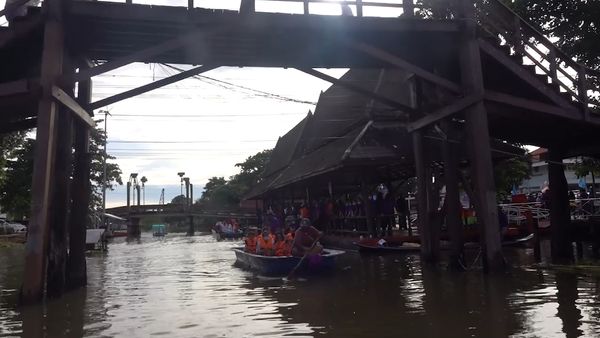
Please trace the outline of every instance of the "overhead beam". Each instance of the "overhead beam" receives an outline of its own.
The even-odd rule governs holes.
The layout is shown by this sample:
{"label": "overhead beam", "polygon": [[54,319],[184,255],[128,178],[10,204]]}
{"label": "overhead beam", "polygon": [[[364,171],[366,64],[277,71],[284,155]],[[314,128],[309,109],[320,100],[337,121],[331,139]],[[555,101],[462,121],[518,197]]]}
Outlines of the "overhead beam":
{"label": "overhead beam", "polygon": [[508,94],[489,90],[486,90],[484,96],[485,100],[509,105],[516,107],[550,114],[560,117],[574,119],[580,119],[580,115],[572,111],[572,110],[541,102],[535,100],[525,99]]}
{"label": "overhead beam", "polygon": [[3,123],[0,127],[0,135],[3,134],[11,133],[12,132],[26,130],[31,129],[36,127],[37,123],[37,118],[30,118],[28,119],[7,123]]}
{"label": "overhead beam", "polygon": [[24,5],[31,0],[17,0],[16,2],[7,4],[4,8],[5,9],[0,10],[0,17],[5,16],[6,12],[16,9]]}
{"label": "overhead beam", "polygon": [[76,73],[62,76],[58,82],[62,84],[71,84],[85,80],[98,75],[121,67],[131,63],[146,60],[154,56],[162,54],[181,47],[187,44],[198,40],[203,35],[210,35],[214,33],[226,29],[219,26],[211,29],[203,28],[194,29],[191,33],[172,39],[168,40],[148,48],[143,49],[126,56],[112,60],[101,65],[90,68],[81,69]]}
{"label": "overhead beam", "polygon": [[406,113],[412,113],[416,112],[415,109],[402,103],[379,94],[373,92],[364,88],[333,77],[310,68],[296,68],[303,72],[338,86],[343,87],[350,90],[387,105],[394,108],[398,109]]}
{"label": "overhead beam", "polygon": [[182,80],[217,68],[218,66],[203,65],[191,69],[163,79],[123,92],[101,100],[91,103],[89,107],[90,110],[95,110],[114,103],[133,97]]}
{"label": "overhead beam", "polygon": [[69,109],[82,121],[90,127],[93,128],[95,127],[95,123],[89,113],[84,109],[72,98],[65,92],[61,89],[56,86],[52,86],[52,90],[51,91],[52,97]]}
{"label": "overhead beam", "polygon": [[353,49],[357,50],[380,60],[388,63],[393,66],[400,68],[413,73],[419,77],[432,83],[436,84],[453,92],[458,93],[462,92],[460,85],[413,64],[403,59],[398,56],[363,42],[361,42],[345,38],[347,39],[340,39],[341,42]]}
{"label": "overhead beam", "polygon": [[482,100],[484,96],[475,95],[471,95],[460,99],[450,104],[439,109],[412,123],[407,126],[407,130],[410,132],[423,128],[429,125],[446,118],[465,109]]}
{"label": "overhead beam", "polygon": [[544,83],[528,70],[521,65],[517,63],[502,51],[498,49],[493,45],[483,39],[478,39],[478,43],[481,51],[490,56],[500,63],[513,73],[535,89],[540,93],[558,105],[565,109],[577,112],[577,110],[573,105],[551,89],[548,85]]}

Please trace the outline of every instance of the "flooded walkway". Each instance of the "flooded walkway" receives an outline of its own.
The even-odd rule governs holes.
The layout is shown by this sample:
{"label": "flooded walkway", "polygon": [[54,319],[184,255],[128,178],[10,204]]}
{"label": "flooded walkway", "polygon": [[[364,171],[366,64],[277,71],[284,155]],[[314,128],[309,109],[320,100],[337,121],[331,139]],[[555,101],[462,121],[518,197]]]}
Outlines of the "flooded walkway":
{"label": "flooded walkway", "polygon": [[[231,249],[236,243],[226,242],[217,243],[209,236],[186,237],[170,234],[165,239],[155,239],[145,234],[137,243],[116,242],[111,244],[108,253],[88,255],[89,288],[71,293],[62,299],[45,305],[19,310],[16,305],[23,261],[23,248],[0,249],[0,336],[93,337],[279,337],[284,336],[309,337],[596,337],[600,336],[600,278],[579,276],[517,267],[505,275],[486,278],[478,271],[455,273],[439,269],[422,269],[418,256],[362,256],[357,253],[346,253],[335,275],[296,281],[262,278],[232,266],[235,257]],[[508,255],[513,266],[526,261],[524,248]]]}

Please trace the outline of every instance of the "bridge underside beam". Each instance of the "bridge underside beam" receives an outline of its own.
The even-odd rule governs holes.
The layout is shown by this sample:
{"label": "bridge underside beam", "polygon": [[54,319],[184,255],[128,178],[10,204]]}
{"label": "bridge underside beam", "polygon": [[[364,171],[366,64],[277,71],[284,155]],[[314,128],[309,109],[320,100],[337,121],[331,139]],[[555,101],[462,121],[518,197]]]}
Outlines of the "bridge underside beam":
{"label": "bridge underside beam", "polygon": [[401,111],[406,114],[415,113],[416,111],[415,109],[402,103],[358,86],[347,82],[342,80],[337,79],[333,77],[315,70],[307,68],[296,68],[303,72],[338,86],[343,87],[369,98],[387,105],[393,108],[399,109]]}
{"label": "bridge underside beam", "polygon": [[216,27],[214,28],[205,29],[198,28],[185,35],[164,41],[163,42],[140,50],[133,53],[113,60],[94,67],[82,69],[77,73],[70,75],[64,75],[59,79],[59,83],[66,84],[78,82],[116,69],[141,60],[146,60],[184,46],[194,44],[195,41],[201,40],[207,36],[219,31],[224,31],[225,27]]}
{"label": "bridge underside beam", "polygon": [[476,95],[472,95],[457,100],[454,102],[426,115],[422,118],[412,123],[407,126],[407,130],[410,132],[423,128],[429,125],[433,124],[461,111],[482,100],[484,97]]}
{"label": "bridge underside beam", "polygon": [[460,85],[422,68],[407,61],[396,55],[390,53],[386,51],[363,42],[356,41],[349,39],[342,39],[342,43],[343,43],[351,48],[364,53],[370,56],[388,63],[393,66],[403,69],[414,74],[419,77],[432,83],[456,93],[460,93],[462,91]]}
{"label": "bridge underside beam", "polygon": [[162,79],[153,82],[127,91],[120,93],[98,101],[91,103],[89,108],[92,110],[98,109],[111,104],[142,94],[185,79],[217,68],[218,66],[203,65],[184,71],[172,76]]}
{"label": "bridge underside beam", "polygon": [[95,127],[95,123],[92,117],[90,116],[91,114],[84,109],[68,94],[61,89],[55,86],[52,86],[52,96],[70,110],[84,123],[91,128]]}

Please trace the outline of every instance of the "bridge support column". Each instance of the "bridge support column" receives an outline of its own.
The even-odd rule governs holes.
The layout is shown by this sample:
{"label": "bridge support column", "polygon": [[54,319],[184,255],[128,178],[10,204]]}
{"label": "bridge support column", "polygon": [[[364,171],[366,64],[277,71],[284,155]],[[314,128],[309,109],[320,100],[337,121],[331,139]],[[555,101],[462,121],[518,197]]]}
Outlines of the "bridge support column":
{"label": "bridge support column", "polygon": [[548,149],[548,171],[550,194],[550,206],[551,236],[551,255],[553,263],[560,264],[572,263],[574,259],[569,230],[571,230],[570,210],[568,194],[568,184],[564,173],[563,154],[559,149],[553,148]]}
{"label": "bridge support column", "polygon": [[[466,120],[466,139],[468,146],[471,169],[475,195],[475,204],[480,231],[483,262],[484,271],[489,272],[503,270],[505,265],[502,250],[493,170],[487,114],[483,101],[479,101],[465,110]],[[480,51],[476,35],[476,22],[473,2],[469,0],[461,0],[463,18],[466,19],[463,26],[462,40],[459,52],[461,75],[461,80],[467,95],[478,95],[482,97],[485,90],[483,80]]]}
{"label": "bridge support column", "polygon": [[440,255],[436,251],[433,243],[434,235],[434,230],[432,226],[432,211],[430,207],[431,202],[431,170],[428,169],[429,165],[428,157],[424,148],[423,130],[415,130],[412,135],[415,162],[417,179],[417,196],[418,228],[421,244],[421,255],[424,262],[431,263],[436,263]]}
{"label": "bridge support column", "polygon": [[187,235],[189,236],[193,236],[195,233],[194,221],[194,217],[192,216],[188,216],[188,230]]}
{"label": "bridge support column", "polygon": [[141,234],[140,223],[140,218],[138,217],[133,217],[129,219],[128,232],[128,238],[139,238]]}
{"label": "bridge support column", "polygon": [[66,289],[67,236],[68,232],[69,208],[70,194],[69,190],[72,160],[72,129],[73,121],[71,112],[62,107],[59,112],[59,123],[61,131],[58,135],[57,142],[54,185],[53,198],[51,202],[52,208],[51,212],[52,218],[50,223],[48,256],[47,277],[47,287],[46,291],[48,297],[60,297]]}
{"label": "bridge support column", "polygon": [[54,79],[62,74],[64,47],[64,34],[61,19],[61,0],[51,0],[47,5],[48,10],[44,30],[44,45],[42,54],[40,83],[43,89],[43,96],[38,105],[36,140],[32,185],[31,216],[29,226],[25,257],[25,268],[21,296],[22,303],[27,304],[38,302],[43,299],[46,273],[49,231],[51,220],[50,204],[53,197],[54,176],[58,117],[58,108],[51,95],[51,91]]}
{"label": "bridge support column", "polygon": [[[463,232],[460,212],[461,208],[459,192],[459,165],[458,161],[459,157],[457,146],[446,139],[442,144],[442,148],[444,165],[444,176],[446,187],[445,203],[446,209],[446,215],[445,219],[451,243],[450,260],[450,267],[454,269],[462,269],[463,265]],[[448,121],[444,121],[442,124],[447,135],[452,135]]]}
{"label": "bridge support column", "polygon": [[[67,262],[67,289],[75,289],[87,285],[87,274],[85,253],[86,249],[86,230],[90,222],[89,215],[89,207],[91,191],[90,177],[91,163],[91,155],[89,151],[90,135],[90,130],[88,126],[80,121],[75,121],[74,125],[75,137],[75,145],[73,179],[71,187],[72,202],[71,207],[71,218],[69,228],[69,254]],[[84,107],[90,103],[92,86],[91,80],[78,82],[78,92],[77,99],[80,105]]]}

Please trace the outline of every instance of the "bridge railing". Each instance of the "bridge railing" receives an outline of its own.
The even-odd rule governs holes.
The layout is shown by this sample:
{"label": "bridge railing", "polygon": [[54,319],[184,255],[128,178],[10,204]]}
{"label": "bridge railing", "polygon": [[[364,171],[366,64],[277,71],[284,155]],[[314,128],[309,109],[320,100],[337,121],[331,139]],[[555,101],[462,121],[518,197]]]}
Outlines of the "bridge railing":
{"label": "bridge railing", "polygon": [[568,93],[574,101],[579,102],[582,110],[584,119],[589,119],[589,113],[599,113],[598,109],[600,106],[598,100],[600,81],[600,72],[589,68],[577,62],[569,55],[564,52],[550,41],[544,34],[540,32],[503,3],[497,0],[477,0],[478,15],[480,26],[494,36],[498,37],[507,45],[511,47],[513,53],[523,58],[528,64],[535,65],[537,69],[547,76],[550,82],[558,85],[562,92]]}

